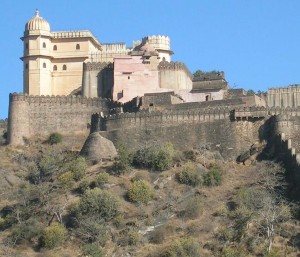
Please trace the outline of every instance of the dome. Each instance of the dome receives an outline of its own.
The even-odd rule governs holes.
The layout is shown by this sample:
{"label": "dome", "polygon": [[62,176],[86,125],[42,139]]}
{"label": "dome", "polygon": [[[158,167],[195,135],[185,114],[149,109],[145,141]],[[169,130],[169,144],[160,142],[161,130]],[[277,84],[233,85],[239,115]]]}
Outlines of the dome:
{"label": "dome", "polygon": [[50,33],[50,26],[48,22],[46,20],[39,16],[39,11],[37,10],[36,9],[35,16],[26,23],[25,27],[25,31],[40,30],[49,31]]}

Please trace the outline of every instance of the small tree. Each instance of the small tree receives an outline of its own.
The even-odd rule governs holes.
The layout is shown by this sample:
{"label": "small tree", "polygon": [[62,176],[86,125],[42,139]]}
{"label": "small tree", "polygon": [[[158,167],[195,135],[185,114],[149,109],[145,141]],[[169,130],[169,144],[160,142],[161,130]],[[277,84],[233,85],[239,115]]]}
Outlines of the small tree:
{"label": "small tree", "polygon": [[47,248],[52,249],[56,247],[61,246],[64,241],[65,241],[67,232],[65,228],[62,224],[56,223],[44,229],[42,240],[43,240],[43,245]]}
{"label": "small tree", "polygon": [[213,167],[209,169],[209,170],[203,177],[203,181],[204,185],[209,186],[216,186],[221,184],[222,180],[222,174],[219,167],[217,166],[213,166]]}
{"label": "small tree", "polygon": [[58,133],[55,132],[55,133],[50,134],[49,139],[48,137],[48,141],[51,145],[61,143],[62,141],[62,135]]}
{"label": "small tree", "polygon": [[147,181],[141,180],[137,180],[130,184],[128,191],[128,196],[130,200],[130,201],[135,202],[141,204],[147,204],[153,197],[153,190],[151,186]]}
{"label": "small tree", "polygon": [[197,170],[197,168],[193,163],[189,162],[187,164],[183,166],[182,170],[178,173],[176,174],[176,178],[178,182],[184,184],[194,186],[198,186],[202,184],[202,180],[201,176]]}
{"label": "small tree", "polygon": [[108,184],[109,178],[109,174],[105,172],[103,172],[98,175],[97,176],[95,180],[95,182],[96,186],[102,188],[107,182]]}
{"label": "small tree", "polygon": [[104,257],[105,255],[101,249],[98,244],[94,243],[90,244],[85,244],[82,249],[82,252],[84,256],[95,257]]}
{"label": "small tree", "polygon": [[93,188],[95,189],[89,189],[84,193],[82,199],[81,197],[77,211],[78,213],[82,215],[95,215],[95,217],[97,217],[101,219],[108,220],[112,219],[118,212],[118,210],[120,203],[118,198],[117,197],[106,190],[104,190],[97,188]]}

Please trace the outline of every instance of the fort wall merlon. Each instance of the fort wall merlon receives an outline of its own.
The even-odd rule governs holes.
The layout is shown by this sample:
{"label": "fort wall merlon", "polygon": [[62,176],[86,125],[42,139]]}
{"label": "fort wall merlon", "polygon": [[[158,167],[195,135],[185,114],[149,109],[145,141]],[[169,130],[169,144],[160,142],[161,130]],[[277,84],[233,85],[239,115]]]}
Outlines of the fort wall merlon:
{"label": "fort wall merlon", "polygon": [[30,137],[36,135],[49,135],[50,133],[57,132],[64,134],[75,133],[88,133],[92,114],[96,112],[101,112],[108,115],[109,109],[119,106],[118,104],[108,99],[92,98],[88,98],[77,96],[31,96],[24,94],[18,94],[14,93],[9,95],[8,143],[12,145],[24,145],[23,138]]}

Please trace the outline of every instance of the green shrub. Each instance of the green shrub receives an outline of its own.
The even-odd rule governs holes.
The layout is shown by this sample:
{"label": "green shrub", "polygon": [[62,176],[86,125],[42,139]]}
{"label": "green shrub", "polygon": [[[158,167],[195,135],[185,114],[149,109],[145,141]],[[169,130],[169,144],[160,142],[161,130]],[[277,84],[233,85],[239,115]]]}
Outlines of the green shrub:
{"label": "green shrub", "polygon": [[76,229],[75,232],[79,238],[81,238],[84,242],[88,243],[89,242],[96,243],[100,245],[104,245],[108,239],[109,237],[107,232],[107,228],[105,226],[105,220],[96,218],[87,216],[81,219],[80,220],[79,225]]}
{"label": "green shrub", "polygon": [[187,164],[183,166],[182,170],[178,173],[176,174],[176,178],[178,182],[184,184],[194,186],[198,186],[202,184],[202,178],[197,170],[197,167],[193,164],[190,162],[187,163]]}
{"label": "green shrub", "polygon": [[111,168],[114,173],[121,175],[119,174],[123,174],[130,170],[130,167],[132,163],[132,155],[124,145],[119,145],[118,150],[118,156]]}
{"label": "green shrub", "polygon": [[140,242],[141,238],[140,234],[137,232],[132,232],[131,234],[130,232],[129,238],[129,242],[128,240],[129,245],[136,245]]}
{"label": "green shrub", "polygon": [[154,146],[150,147],[141,149],[136,152],[133,157],[133,164],[137,166],[142,167],[150,168],[154,170],[161,171],[169,169],[172,166],[173,162],[174,153],[174,149],[172,144],[164,144],[166,145]]}
{"label": "green shrub", "polygon": [[104,185],[105,184],[109,182],[109,174],[105,172],[103,172],[98,175],[97,176],[95,180],[95,182],[96,186],[102,188]]}
{"label": "green shrub", "polygon": [[83,256],[96,257],[104,257],[105,255],[99,246],[100,245],[98,245],[94,243],[90,244],[85,244],[82,249]]}
{"label": "green shrub", "polygon": [[66,189],[70,189],[73,186],[74,182],[74,176],[72,172],[70,171],[68,171],[62,174],[58,177],[58,180],[63,189],[68,190]]}
{"label": "green shrub", "polygon": [[222,174],[218,166],[213,166],[213,167],[209,169],[209,170],[203,177],[203,184],[207,186],[217,186],[221,184],[222,180]]}
{"label": "green shrub", "polygon": [[44,229],[42,238],[43,244],[46,248],[51,249],[62,245],[66,238],[67,231],[66,231],[65,227],[61,224],[56,223]]}
{"label": "green shrub", "polygon": [[147,181],[141,180],[139,180],[132,182],[131,185],[130,185],[127,193],[130,200],[130,201],[135,202],[140,204],[142,203],[147,204],[153,197],[153,190],[151,186]]}
{"label": "green shrub", "polygon": [[200,257],[200,245],[192,238],[187,237],[175,241],[166,251],[162,256],[165,257]]}
{"label": "green shrub", "polygon": [[24,223],[18,224],[14,227],[13,228],[11,235],[9,237],[11,240],[17,244],[21,243],[23,240],[32,241],[35,239],[38,239],[42,234],[42,230],[40,226],[34,221],[27,221]]}
{"label": "green shrub", "polygon": [[77,158],[72,160],[68,162],[62,167],[64,169],[62,170],[70,171],[73,173],[73,177],[75,181],[77,181],[81,180],[84,176],[87,168],[87,164],[85,158],[81,157],[79,157]]}
{"label": "green shrub", "polygon": [[48,143],[53,144],[51,145],[56,144],[63,142],[62,141],[62,135],[58,133],[55,132],[55,133],[50,134],[49,138],[48,139]]}
{"label": "green shrub", "polygon": [[79,185],[78,188],[79,192],[82,193],[82,194],[90,188],[90,181],[85,179],[86,180],[82,180]]}
{"label": "green shrub", "polygon": [[109,220],[113,218],[118,213],[118,209],[120,204],[119,200],[117,197],[106,190],[104,190],[97,188],[93,188],[95,189],[90,189],[85,192],[80,200],[78,208],[80,214],[85,215],[94,215],[105,220]]}
{"label": "green shrub", "polygon": [[237,248],[225,247],[225,249],[224,247],[220,256],[221,257],[245,257],[247,256],[243,250],[239,248]]}

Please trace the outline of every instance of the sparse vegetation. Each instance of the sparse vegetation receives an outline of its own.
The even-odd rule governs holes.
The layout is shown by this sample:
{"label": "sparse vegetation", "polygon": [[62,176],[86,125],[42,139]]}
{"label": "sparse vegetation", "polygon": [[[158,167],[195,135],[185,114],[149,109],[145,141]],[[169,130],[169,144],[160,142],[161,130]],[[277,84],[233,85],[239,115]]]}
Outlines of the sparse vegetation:
{"label": "sparse vegetation", "polygon": [[[132,156],[142,156],[140,150],[139,155],[132,155],[124,148],[123,157],[115,161],[125,160],[130,173],[111,172],[110,168],[112,163],[108,161],[90,166],[75,153],[64,150],[64,145],[52,145],[44,144],[35,150],[32,144],[14,154],[11,160],[15,166],[12,174],[17,174],[21,184],[11,184],[8,190],[1,187],[0,228],[0,251],[7,253],[5,256],[23,255],[22,249],[28,250],[27,256],[70,256],[83,254],[98,257],[126,254],[129,250],[131,255],[141,257],[149,253],[148,257],[187,256],[245,257],[262,256],[297,256],[297,239],[299,227],[293,218],[293,214],[297,215],[299,209],[297,204],[290,205],[284,194],[285,186],[282,167],[270,162],[259,162],[254,166],[245,167],[220,160],[210,159],[206,156],[205,163],[199,150],[177,155],[176,165],[171,165],[171,169],[159,172],[151,172],[157,169],[152,166],[132,164]],[[159,145],[150,157],[156,160],[157,149],[164,148]],[[141,159],[142,163],[146,163],[147,159]]]}

